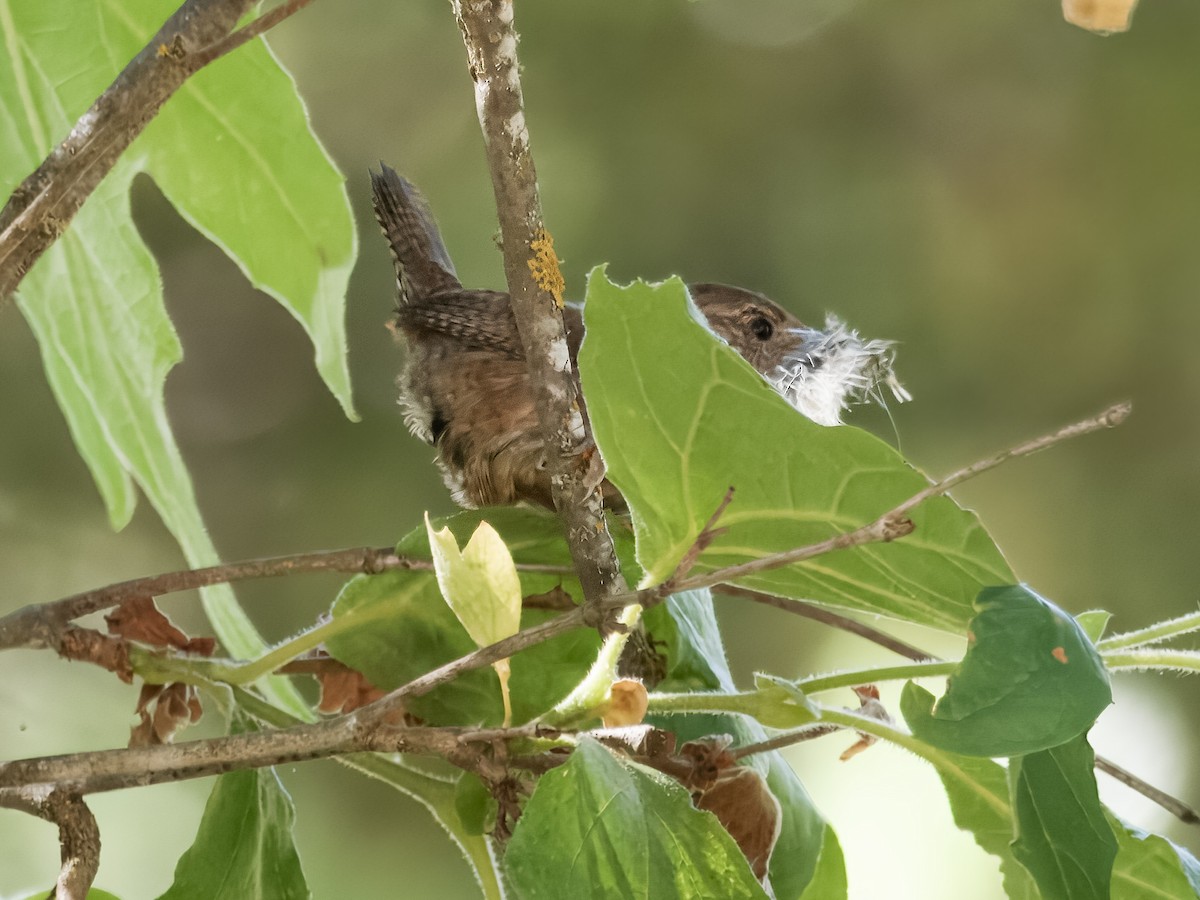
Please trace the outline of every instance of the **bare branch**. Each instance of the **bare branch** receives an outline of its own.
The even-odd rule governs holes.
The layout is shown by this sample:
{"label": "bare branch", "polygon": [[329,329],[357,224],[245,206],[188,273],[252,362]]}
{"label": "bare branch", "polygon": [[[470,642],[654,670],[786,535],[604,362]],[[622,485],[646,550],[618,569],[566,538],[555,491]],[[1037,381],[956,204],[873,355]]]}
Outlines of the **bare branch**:
{"label": "bare branch", "polygon": [[[134,579],[79,593],[51,603],[26,606],[0,618],[0,649],[28,648],[33,649],[52,648],[61,652],[65,626],[73,619],[116,606],[133,597],[154,596],[199,588],[221,583],[315,572],[336,572],[375,574],[390,570],[433,570],[431,561],[396,554],[391,547],[372,548],[360,547],[239,561],[197,569],[181,570]],[[570,574],[573,570],[561,566],[518,563],[518,570],[554,574]]]}
{"label": "bare branch", "polygon": [[63,629],[71,620],[115,606],[133,597],[158,595],[242,580],[323,571],[378,573],[390,569],[410,569],[431,568],[431,562],[397,556],[392,548],[352,548],[248,560],[195,569],[182,570],[134,579],[79,593],[51,603],[26,606],[0,618],[0,649],[27,648],[60,648]]}
{"label": "bare branch", "polygon": [[[906,517],[912,510],[930,498],[944,494],[954,487],[1011,459],[1028,455],[1075,437],[1118,425],[1130,414],[1132,408],[1130,403],[1118,403],[1096,416],[1083,420],[969,465],[930,485],[866,525],[820,542],[685,579],[671,586],[673,590],[687,590],[711,586],[762,572],[776,569],[831,552],[869,543],[893,541],[912,532],[915,525]],[[654,594],[656,588],[641,592],[645,597],[643,605],[659,602],[663,597]]]}
{"label": "bare branch", "polygon": [[240,29],[201,51],[197,55],[201,65],[205,64],[227,54],[253,39],[262,36],[272,28],[300,10],[311,4],[314,0],[287,0],[278,6],[263,14]]}
{"label": "bare branch", "polygon": [[933,656],[888,634],[856,620],[810,603],[728,584],[719,584],[714,587],[715,592],[752,601],[820,622],[864,638],[904,657],[917,662],[935,660]]}
{"label": "bare branch", "polygon": [[254,0],[187,0],[171,17],[75,124],[74,128],[37,169],[18,186],[0,213],[0,306],[10,297],[31,267],[66,229],[84,202],[176,90],[200,68],[291,14],[311,0],[291,0],[236,32],[237,23],[254,7]]}
{"label": "bare branch", "polygon": [[1138,776],[1106,758],[1096,755],[1094,764],[1096,768],[1151,800],[1183,822],[1192,825],[1200,824],[1200,813],[1182,801],[1143,780]]}
{"label": "bare branch", "polygon": [[[551,474],[552,494],[588,604],[627,590],[602,510],[600,492],[587,476],[586,432],[561,313],[562,298],[552,294],[561,278],[544,226],[522,95],[512,0],[453,0],[453,9],[464,38],[493,185],[501,231],[506,278],[535,396]],[[601,620],[589,605],[589,624],[601,625]]]}

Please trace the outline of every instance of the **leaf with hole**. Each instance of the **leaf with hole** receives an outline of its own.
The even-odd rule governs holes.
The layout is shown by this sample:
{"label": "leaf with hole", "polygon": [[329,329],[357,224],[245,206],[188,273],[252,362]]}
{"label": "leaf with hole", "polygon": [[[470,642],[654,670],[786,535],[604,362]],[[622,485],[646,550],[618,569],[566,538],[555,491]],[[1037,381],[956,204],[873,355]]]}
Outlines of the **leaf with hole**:
{"label": "leaf with hole", "polygon": [[935,703],[932,693],[911,682],[904,687],[900,709],[914,735],[937,747],[968,755],[994,757],[1021,755],[1055,747],[1085,732],[1112,700],[1109,678],[1100,656],[1076,620],[1025,586],[1012,585],[982,590],[976,603],[977,615],[970,621],[968,652],[955,673],[949,677],[946,693]]}
{"label": "leaf with hole", "polygon": [[[680,280],[617,287],[596,269],[589,278],[585,338],[578,362],[594,434],[611,478],[630,505],[645,584],[668,578],[731,485],[737,492],[718,525],[724,529],[699,559],[695,572],[711,571],[821,541],[869,523],[928,485],[928,479],[880,439],[851,426],[823,427],[798,414],[747,362],[704,327]],[[958,631],[970,618],[972,601],[982,586],[1013,581],[1006,562],[974,515],[943,496],[929,501],[911,513],[916,532],[903,540],[843,550],[742,579],[738,582],[778,594]]]}

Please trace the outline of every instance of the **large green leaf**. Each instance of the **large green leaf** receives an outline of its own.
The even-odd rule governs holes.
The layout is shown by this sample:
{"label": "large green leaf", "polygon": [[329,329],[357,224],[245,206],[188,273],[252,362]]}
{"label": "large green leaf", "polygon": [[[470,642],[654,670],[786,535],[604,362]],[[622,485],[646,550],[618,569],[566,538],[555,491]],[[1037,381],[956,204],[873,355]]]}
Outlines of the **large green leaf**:
{"label": "large green leaf", "polygon": [[516,896],[523,898],[595,897],[649,898],[766,898],[739,849],[714,816],[694,809],[687,790],[663,774],[620,761],[594,741],[585,738],[565,765],[542,776],[514,832],[503,862]]}
{"label": "large green leaf", "polygon": [[1014,585],[983,590],[975,604],[978,612],[969,625],[970,642],[965,658],[950,679],[944,696],[934,705],[934,696],[911,681],[905,686],[900,708],[914,735],[938,747],[963,754],[988,757],[1017,756],[1058,746],[1085,732],[1112,701],[1110,680],[1097,651],[1076,620],[1023,585]]}
{"label": "large green leaf", "polygon": [[[91,471],[116,528],[127,523],[135,507],[135,482],[155,507],[193,565],[213,564],[218,556],[201,523],[189,477],[176,447],[163,406],[162,389],[168,371],[180,358],[180,346],[163,308],[158,271],[129,218],[128,186],[136,172],[148,172],[187,219],[228,252],[256,284],[282,301],[313,338],[319,370],[348,413],[352,413],[344,348],[343,307],[345,287],[357,249],[342,179],[312,134],[293,83],[259,40],[197,74],[183,86],[80,211],[65,234],[32,269],[20,288],[19,303],[39,341],[46,372],[79,450]],[[0,67],[0,192],[6,194],[34,169],[177,6],[176,0],[137,0],[80,4],[72,0],[0,1],[0,33],[9,51]],[[247,658],[261,652],[263,643],[226,588],[211,588],[204,599],[215,628],[230,652]]]}
{"label": "large green leaf", "polygon": [[[392,689],[436,667],[475,650],[477,646],[442,597],[433,571],[391,571],[371,576],[356,576],[346,584],[333,606],[335,629],[325,641],[329,652],[382,688]],[[595,659],[600,643],[595,631],[580,628],[524,651],[511,660],[511,690],[515,722],[522,722],[546,711],[575,688]],[[435,523],[449,528],[459,542],[465,543],[485,519],[499,532],[516,563],[569,564],[570,558],[556,518],[539,510],[511,508],[468,511]],[[504,713],[497,677],[489,670],[474,670],[422,697],[410,700],[409,708],[424,719],[435,724],[500,723]],[[581,599],[578,580],[570,576],[521,572],[521,588],[525,595],[543,593],[559,586]],[[427,530],[423,525],[409,534],[397,547],[400,554],[430,559]],[[539,610],[527,610],[522,614],[521,627],[531,627],[556,614]]]}
{"label": "large green leaf", "polygon": [[1066,744],[1011,760],[1009,774],[1016,826],[1016,835],[1012,852],[1030,872],[1046,900],[1109,900],[1114,863],[1117,853],[1117,842],[1099,801],[1094,771],[1094,754],[1085,737],[1081,735]]}
{"label": "large green leaf", "polygon": [[[854,427],[820,427],[793,410],[747,363],[700,324],[681,281],[614,287],[598,269],[589,278],[585,336],[579,366],[592,425],[611,480],[620,488],[632,510],[639,560],[651,584],[668,577],[731,485],[737,494],[719,524],[727,529],[700,558],[698,572],[744,562],[812,543],[870,522],[927,485],[927,479],[884,442]],[[934,498],[912,513],[916,533],[899,541],[842,551],[744,579],[742,583],[781,594],[958,631],[971,615],[971,602],[983,586],[1012,582],[1011,570],[974,515],[945,498]]]}
{"label": "large green leaf", "polygon": [[177,863],[174,882],[160,900],[240,900],[253,897],[279,899],[308,898],[310,894],[292,838],[294,811],[291,800],[272,768],[229,773],[218,778],[207,803],[195,841]]}

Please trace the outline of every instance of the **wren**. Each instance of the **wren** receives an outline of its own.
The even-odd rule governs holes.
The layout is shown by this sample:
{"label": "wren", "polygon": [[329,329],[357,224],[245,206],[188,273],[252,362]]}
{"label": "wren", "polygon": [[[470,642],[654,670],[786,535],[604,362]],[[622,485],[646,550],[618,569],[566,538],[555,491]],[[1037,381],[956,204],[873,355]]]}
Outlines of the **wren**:
{"label": "wren", "polygon": [[[553,508],[546,453],[520,338],[507,293],[462,287],[428,206],[416,188],[390,168],[382,165],[380,173],[371,172],[374,212],[393,253],[399,296],[393,328],[407,346],[407,360],[399,382],[405,421],[414,435],[436,447],[443,478],[458,503],[470,507],[530,502]],[[748,290],[721,284],[689,284],[689,294],[715,334],[736,350],[797,410],[820,424],[835,425],[848,403],[873,398],[882,402],[881,384],[888,386],[899,401],[909,399],[892,372],[894,353],[892,341],[865,340],[830,316],[823,330],[810,327],[767,297]],[[562,312],[572,362],[576,360],[583,334],[581,307],[567,303]],[[606,503],[621,506],[619,494],[605,482]]]}

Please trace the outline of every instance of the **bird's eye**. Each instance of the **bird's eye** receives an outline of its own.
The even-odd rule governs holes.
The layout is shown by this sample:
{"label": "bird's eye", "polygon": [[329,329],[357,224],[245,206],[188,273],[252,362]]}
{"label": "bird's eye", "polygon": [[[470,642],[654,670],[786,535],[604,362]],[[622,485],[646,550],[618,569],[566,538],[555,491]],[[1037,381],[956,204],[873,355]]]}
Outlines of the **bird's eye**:
{"label": "bird's eye", "polygon": [[770,339],[774,332],[774,325],[765,317],[760,316],[753,319],[750,323],[750,331],[757,339],[765,341]]}

